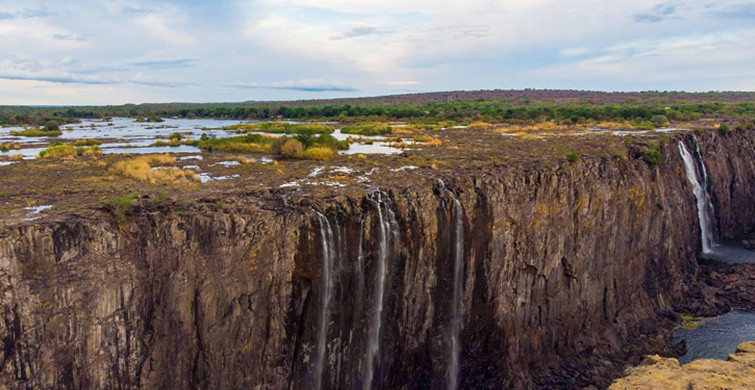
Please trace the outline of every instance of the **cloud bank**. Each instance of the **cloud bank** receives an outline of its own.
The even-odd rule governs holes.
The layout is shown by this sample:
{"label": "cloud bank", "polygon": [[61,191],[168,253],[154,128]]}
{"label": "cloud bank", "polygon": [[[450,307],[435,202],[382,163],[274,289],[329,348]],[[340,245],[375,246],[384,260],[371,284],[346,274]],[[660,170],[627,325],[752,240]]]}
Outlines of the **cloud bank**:
{"label": "cloud bank", "polygon": [[615,90],[755,90],[755,2],[725,0],[717,2],[690,0],[683,1],[549,0],[516,1],[456,0],[220,0],[216,2],[133,0],[59,2],[50,0],[0,1],[0,104],[109,104],[169,101],[233,101],[357,96],[460,89],[523,88],[561,88]]}

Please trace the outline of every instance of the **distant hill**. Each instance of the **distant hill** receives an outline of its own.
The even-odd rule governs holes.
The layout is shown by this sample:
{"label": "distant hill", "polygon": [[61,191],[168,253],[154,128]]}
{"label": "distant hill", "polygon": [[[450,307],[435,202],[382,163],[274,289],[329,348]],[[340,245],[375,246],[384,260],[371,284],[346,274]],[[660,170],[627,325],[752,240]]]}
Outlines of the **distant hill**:
{"label": "distant hill", "polygon": [[707,101],[736,102],[755,101],[755,92],[734,92],[730,91],[693,93],[689,92],[669,92],[653,91],[631,92],[612,92],[569,90],[548,90],[527,89],[523,90],[493,90],[453,91],[418,93],[356,98],[326,99],[296,100],[292,101],[248,101],[243,103],[257,106],[268,105],[306,106],[321,105],[344,105],[401,104],[423,104],[453,100],[500,100],[523,101],[527,100],[536,101],[550,100],[557,104],[573,103],[592,104],[614,104],[633,103],[637,104],[650,103],[658,100],[681,101]]}

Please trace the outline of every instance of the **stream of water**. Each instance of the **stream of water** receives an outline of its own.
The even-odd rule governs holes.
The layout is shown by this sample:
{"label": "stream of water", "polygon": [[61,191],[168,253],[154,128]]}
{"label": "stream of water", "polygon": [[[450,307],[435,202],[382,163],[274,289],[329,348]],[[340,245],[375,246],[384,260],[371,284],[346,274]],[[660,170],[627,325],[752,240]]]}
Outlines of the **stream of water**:
{"label": "stream of water", "polygon": [[448,389],[455,390],[458,386],[459,360],[460,349],[459,334],[462,326],[461,309],[463,297],[462,285],[463,281],[464,230],[463,221],[463,207],[458,199],[454,199],[455,211],[454,264],[453,298],[452,307],[451,330],[451,345]]}
{"label": "stream of water", "polygon": [[[683,141],[679,141],[679,151],[684,163],[686,175],[693,188],[693,192],[696,197],[699,221],[701,232],[702,250],[704,254],[711,254],[716,244],[713,225],[714,215],[714,210],[712,205],[711,198],[707,190],[707,172],[698,148],[696,148],[699,162],[696,160],[687,149]],[[702,178],[699,172],[698,167],[698,163],[703,173]],[[695,142],[697,146],[696,138]]]}
{"label": "stream of water", "polygon": [[395,215],[391,209],[387,193],[378,190],[368,196],[377,209],[379,226],[379,248],[376,278],[373,295],[373,306],[370,314],[367,351],[365,362],[365,371],[363,388],[367,390],[371,388],[374,376],[375,358],[379,359],[379,345],[387,273],[388,261],[392,244],[398,240],[398,231]]}
{"label": "stream of water", "polygon": [[318,332],[317,347],[314,359],[312,373],[312,383],[314,389],[319,390],[322,385],[322,374],[326,356],[327,337],[329,325],[329,308],[332,297],[333,289],[333,268],[336,253],[334,235],[327,217],[320,212],[316,212],[320,223],[320,231],[322,250],[322,296]]}

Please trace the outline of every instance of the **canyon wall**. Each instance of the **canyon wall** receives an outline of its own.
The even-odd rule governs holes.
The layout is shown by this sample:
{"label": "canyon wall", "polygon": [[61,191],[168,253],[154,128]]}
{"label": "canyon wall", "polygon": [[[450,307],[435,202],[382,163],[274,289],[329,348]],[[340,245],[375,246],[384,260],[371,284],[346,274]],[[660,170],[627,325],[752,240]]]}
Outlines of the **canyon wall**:
{"label": "canyon wall", "polygon": [[[682,138],[691,148],[698,141],[710,175],[721,234],[727,238],[753,232],[755,225],[755,134],[678,136],[661,146],[663,160],[657,168],[633,158],[583,158],[578,163],[540,164],[529,167],[489,164],[473,171],[439,172],[436,178],[418,173],[416,181],[399,187],[333,192],[327,196],[293,196],[279,189],[225,199],[221,209],[212,198],[189,206],[146,207],[119,221],[102,212],[0,226],[0,336],[5,347],[0,367],[0,387],[13,388],[410,388],[447,387],[456,366],[459,387],[564,387],[589,384],[606,386],[622,368],[615,364],[668,348],[668,335],[659,331],[660,324],[673,320],[672,303],[684,300],[688,283],[695,278],[700,238],[696,204],[675,143]],[[453,363],[452,335],[458,333],[458,364]]]}

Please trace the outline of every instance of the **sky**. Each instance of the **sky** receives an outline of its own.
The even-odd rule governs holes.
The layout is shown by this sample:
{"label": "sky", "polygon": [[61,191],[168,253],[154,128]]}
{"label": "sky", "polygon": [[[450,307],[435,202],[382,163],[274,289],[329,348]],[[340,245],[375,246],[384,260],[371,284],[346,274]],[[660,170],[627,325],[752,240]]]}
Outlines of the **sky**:
{"label": "sky", "polygon": [[76,0],[34,1],[0,0],[0,104],[39,105],[119,104],[153,102],[219,102],[350,97],[453,90],[546,88],[616,91],[659,90],[709,91],[714,90],[755,90],[755,2],[720,0],[716,1],[510,0],[197,0],[138,1]]}

